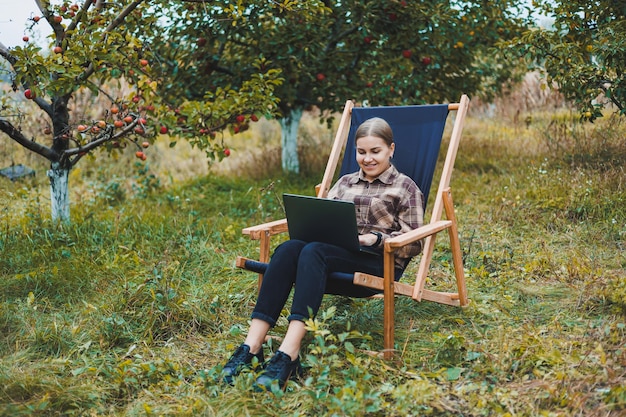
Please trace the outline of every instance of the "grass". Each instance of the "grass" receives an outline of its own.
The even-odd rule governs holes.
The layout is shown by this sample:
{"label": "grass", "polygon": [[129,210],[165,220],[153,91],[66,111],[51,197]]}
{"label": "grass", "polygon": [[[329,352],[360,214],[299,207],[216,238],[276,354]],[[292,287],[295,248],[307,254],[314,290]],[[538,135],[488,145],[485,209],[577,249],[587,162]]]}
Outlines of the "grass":
{"label": "grass", "polygon": [[[483,119],[475,109],[468,121],[452,181],[471,304],[463,309],[397,299],[397,356],[389,362],[365,354],[382,346],[382,301],[327,297],[306,339],[303,355],[307,371],[304,379],[290,384],[287,393],[251,393],[252,373],[240,377],[233,388],[212,381],[221,364],[242,338],[255,298],[256,276],[233,267],[235,255],[255,255],[257,246],[239,233],[242,227],[281,216],[279,196],[283,191],[310,193],[322,174],[324,154],[305,159],[301,177],[280,175],[275,126],[268,122],[244,138],[232,138],[233,158],[209,172],[203,160],[183,146],[169,154],[157,147],[145,166],[123,156],[113,163],[95,161],[72,174],[72,225],[61,227],[50,223],[45,176],[14,183],[1,181],[0,210],[0,415],[97,415],[101,416],[202,415],[311,415],[618,416],[626,411],[626,260],[624,249],[626,230],[624,171],[626,149],[624,121],[607,117],[596,126],[580,126],[565,112],[535,112],[530,126],[517,126],[506,118]],[[453,283],[446,268],[450,261],[444,245],[437,250],[429,285],[446,289]],[[332,135],[310,117],[303,126],[305,150],[323,148]],[[272,335],[283,335],[287,323],[282,317]],[[265,352],[277,349],[273,339]]]}

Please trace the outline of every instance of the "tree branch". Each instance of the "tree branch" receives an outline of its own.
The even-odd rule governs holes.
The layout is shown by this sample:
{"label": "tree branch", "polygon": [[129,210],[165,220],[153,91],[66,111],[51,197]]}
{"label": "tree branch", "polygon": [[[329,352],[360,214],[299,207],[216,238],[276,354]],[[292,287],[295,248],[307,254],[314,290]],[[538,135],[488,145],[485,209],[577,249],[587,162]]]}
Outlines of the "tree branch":
{"label": "tree branch", "polygon": [[89,0],[85,1],[81,8],[78,12],[75,17],[67,28],[67,32],[72,33],[77,26],[78,24],[82,19],[82,18],[87,12],[89,8],[93,2],[93,0]]}
{"label": "tree branch", "polygon": [[1,56],[11,64],[12,67],[17,61],[17,58],[11,54],[10,50],[1,42],[0,43],[0,56]]}
{"label": "tree branch", "polygon": [[[624,107],[622,103],[616,98],[614,94],[609,94],[609,99],[614,105],[618,107],[621,112],[625,111],[624,110]],[[600,89],[602,89],[605,94],[605,98],[606,96],[606,92],[610,90],[610,87],[608,87],[604,84],[613,84],[608,80],[606,80],[599,85]]]}
{"label": "tree branch", "polygon": [[109,25],[105,30],[105,39],[107,34],[124,22],[125,18],[135,9],[142,3],[146,0],[135,0],[126,7]]}
{"label": "tree branch", "polygon": [[[128,15],[138,6],[146,0],[135,0],[130,4],[105,28],[102,41],[106,41],[108,33],[112,31],[122,23],[126,17]],[[93,73],[95,71],[95,67],[93,63],[90,63],[83,73],[76,79],[81,80],[85,80],[89,78]],[[98,5],[95,6],[98,7]]]}
{"label": "tree branch", "polygon": [[330,39],[324,50],[324,54],[328,54],[332,49],[336,47],[337,43],[349,35],[358,31],[359,28],[358,25],[353,27],[349,28],[338,34],[332,39]]}
{"label": "tree branch", "polygon": [[[17,58],[11,54],[10,50],[6,46],[0,42],[0,54],[6,61],[10,63],[12,68],[17,62]],[[42,98],[36,97],[33,101],[45,112],[50,116],[52,116],[52,112],[51,105]],[[25,84],[24,87],[28,89],[28,85]]]}
{"label": "tree branch", "polygon": [[90,151],[109,141],[117,140],[118,139],[122,139],[132,132],[135,127],[138,123],[139,118],[136,118],[134,121],[126,126],[121,130],[114,134],[112,128],[108,128],[85,145],[72,148],[65,150],[64,154],[69,156],[81,153]]}
{"label": "tree branch", "polygon": [[50,148],[28,139],[16,128],[8,121],[4,119],[0,119],[0,131],[4,132],[12,139],[24,147],[42,156],[52,162],[58,159],[59,155]]}
{"label": "tree branch", "polygon": [[54,21],[54,16],[48,8],[49,4],[49,1],[45,1],[46,5],[42,0],[35,0],[35,2],[44,17],[52,29],[54,33],[56,41],[56,45],[61,45],[63,40],[65,36],[65,30],[62,24]]}
{"label": "tree branch", "polygon": [[[38,8],[43,15],[44,13],[44,11],[48,9],[47,8],[41,0],[35,0],[35,3]],[[47,1],[46,2],[49,6],[49,1]]]}
{"label": "tree branch", "polygon": [[32,100],[36,103],[39,108],[43,110],[46,114],[52,118],[53,114],[52,105],[41,97],[36,97],[36,98]]}
{"label": "tree branch", "polygon": [[[0,41],[0,56],[7,60],[11,66],[12,69],[16,62],[17,64],[17,59],[5,45]],[[40,97],[36,97],[33,101],[38,105],[40,109],[50,116],[52,116],[52,109],[50,105],[47,101]],[[25,88],[28,88],[28,85],[24,85]]]}

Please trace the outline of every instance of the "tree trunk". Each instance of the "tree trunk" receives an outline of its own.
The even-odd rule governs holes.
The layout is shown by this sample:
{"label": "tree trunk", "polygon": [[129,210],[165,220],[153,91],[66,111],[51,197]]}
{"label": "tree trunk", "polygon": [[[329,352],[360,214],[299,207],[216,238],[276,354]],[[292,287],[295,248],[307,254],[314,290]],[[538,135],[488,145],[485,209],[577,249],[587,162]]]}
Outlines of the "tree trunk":
{"label": "tree trunk", "polygon": [[288,113],[286,113],[284,117],[279,120],[281,127],[282,164],[282,168],[284,172],[298,174],[300,170],[298,155],[298,136],[297,136],[299,124],[303,113],[303,109],[293,109]]}
{"label": "tree trunk", "polygon": [[70,219],[69,185],[68,181],[69,173],[69,168],[63,168],[59,162],[53,162],[49,171],[47,172],[50,182],[51,212],[51,217],[53,222],[59,222],[69,223]]}

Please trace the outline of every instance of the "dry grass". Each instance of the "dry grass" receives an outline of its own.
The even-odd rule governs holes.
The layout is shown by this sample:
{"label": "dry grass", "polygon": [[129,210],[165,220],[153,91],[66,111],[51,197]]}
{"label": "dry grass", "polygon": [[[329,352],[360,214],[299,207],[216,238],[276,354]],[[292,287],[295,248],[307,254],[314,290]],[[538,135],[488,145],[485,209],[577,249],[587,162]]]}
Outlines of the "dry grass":
{"label": "dry grass", "polygon": [[[250,393],[250,374],[240,379],[234,388],[214,383],[211,376],[242,337],[255,295],[256,277],[232,267],[236,254],[254,255],[257,247],[239,234],[241,228],[280,214],[279,192],[310,188],[321,179],[324,156],[319,152],[305,152],[302,177],[281,176],[276,123],[262,120],[249,131],[227,140],[233,155],[209,170],[206,159],[182,143],[171,151],[165,144],[153,147],[145,173],[130,154],[111,162],[103,156],[82,162],[72,176],[73,226],[59,229],[47,222],[45,163],[26,159],[20,160],[39,169],[35,180],[12,183],[2,179],[0,198],[0,271],[3,299],[0,308],[0,385],[0,414],[15,415],[412,415],[619,416],[626,410],[626,284],[625,133],[624,122],[608,117],[594,125],[577,125],[568,109],[556,109],[548,98],[546,107],[533,109],[511,97],[504,108],[498,103],[491,118],[480,103],[473,103],[452,181],[471,302],[466,310],[398,298],[396,306],[398,356],[385,363],[362,352],[382,347],[381,301],[328,297],[304,345],[307,379],[291,385],[285,396]],[[326,147],[334,135],[308,114],[302,124],[303,149]],[[436,252],[429,286],[446,289],[452,286],[444,244]],[[287,321],[282,318],[272,336],[282,336]]]}

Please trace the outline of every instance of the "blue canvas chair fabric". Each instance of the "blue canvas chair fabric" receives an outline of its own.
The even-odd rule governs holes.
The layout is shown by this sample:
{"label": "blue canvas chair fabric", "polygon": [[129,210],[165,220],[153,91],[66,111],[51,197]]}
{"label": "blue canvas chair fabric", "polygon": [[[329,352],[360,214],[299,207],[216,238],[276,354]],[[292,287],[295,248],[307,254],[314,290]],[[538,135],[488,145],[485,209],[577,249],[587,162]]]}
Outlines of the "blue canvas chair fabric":
{"label": "blue canvas chair fabric", "polygon": [[[383,256],[385,265],[385,277],[377,277],[359,273],[354,274],[332,273],[327,279],[339,282],[352,283],[383,292],[384,304],[384,357],[392,357],[394,333],[394,296],[399,295],[411,296],[416,301],[428,300],[456,306],[464,306],[468,304],[458,233],[449,184],[454,163],[469,102],[468,96],[462,96],[459,103],[443,105],[391,106],[381,107],[354,107],[353,101],[347,101],[321,184],[317,188],[317,197],[326,197],[332,183],[338,176],[357,171],[359,167],[356,161],[354,137],[356,130],[361,123],[372,117],[381,117],[389,123],[392,129],[396,146],[393,163],[399,171],[411,177],[423,192],[425,206],[429,195],[440,152],[444,130],[450,109],[457,112],[448,145],[444,164],[429,223],[418,229],[385,241]],[[457,286],[457,292],[443,292],[431,291],[424,288],[434,248],[435,236],[444,230],[448,230]],[[259,274],[259,286],[269,261],[270,243],[271,236],[288,231],[286,219],[276,221],[244,229],[243,233],[260,241],[260,260],[253,260],[243,257],[237,257],[237,266]],[[420,258],[419,268],[414,285],[397,282],[399,278],[394,267],[394,253],[399,247],[424,238],[424,250]],[[343,160],[337,176],[337,166],[343,153]],[[440,219],[445,209],[446,220]]]}
{"label": "blue canvas chair fabric", "polygon": [[359,167],[355,157],[355,147],[354,138],[357,128],[365,121],[374,117],[380,117],[387,121],[392,128],[396,148],[393,163],[398,170],[413,179],[424,195],[424,204],[426,205],[437,162],[444,130],[450,106],[446,105],[399,106],[379,107],[356,107],[352,109],[350,128],[339,176],[357,171]]}

